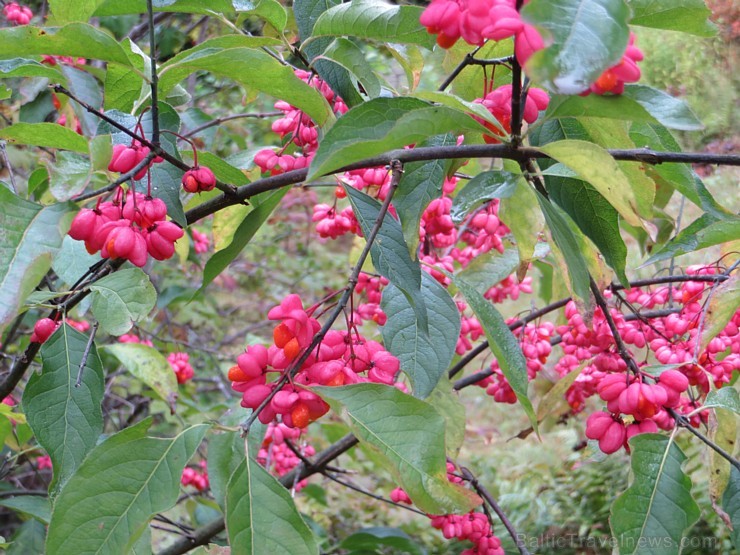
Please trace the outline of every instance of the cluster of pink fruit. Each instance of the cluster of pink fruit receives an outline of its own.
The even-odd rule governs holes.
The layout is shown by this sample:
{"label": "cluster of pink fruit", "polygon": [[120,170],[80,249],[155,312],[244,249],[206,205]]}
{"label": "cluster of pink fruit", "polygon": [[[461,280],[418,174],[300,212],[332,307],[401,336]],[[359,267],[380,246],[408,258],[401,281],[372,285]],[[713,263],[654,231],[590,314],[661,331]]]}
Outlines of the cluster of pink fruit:
{"label": "cluster of pink fruit", "polygon": [[[505,551],[502,549],[500,539],[494,535],[488,517],[484,513],[472,511],[462,515],[449,514],[445,515],[427,515],[433,528],[440,530],[446,539],[456,539],[460,541],[471,541],[475,546],[462,551],[460,555],[504,555]],[[397,503],[413,504],[411,500],[403,489],[397,488],[390,493],[391,500]],[[453,483],[461,483],[462,479],[455,474],[455,466],[448,461],[447,466],[447,478]]]}
{"label": "cluster of pink fruit", "polygon": [[12,2],[13,3],[6,4],[3,9],[3,13],[8,21],[17,25],[28,25],[33,16],[32,11],[28,7],[19,5],[18,3]]}
{"label": "cluster of pink fruit", "polygon": [[189,355],[184,352],[173,352],[168,355],[167,359],[176,375],[177,381],[179,384],[183,384],[189,381],[194,375],[194,370],[189,361]]}
{"label": "cluster of pink fruit", "polygon": [[[546,47],[546,42],[535,27],[524,22],[516,8],[517,0],[433,0],[421,15],[420,21],[427,29],[429,33],[437,35],[437,43],[444,48],[450,48],[461,38],[469,44],[480,46],[488,40],[498,41],[514,37],[515,55],[520,64],[524,65],[534,53]],[[635,34],[631,34],[628,46],[619,63],[605,71],[585,93],[603,94],[607,93],[622,94],[625,83],[637,82],[640,78],[640,71],[636,62],[643,60],[643,53],[634,44]]]}
{"label": "cluster of pink fruit", "polygon": [[181,478],[181,484],[184,486],[191,486],[200,492],[209,488],[209,480],[207,470],[207,462],[203,460],[198,463],[199,468],[187,467],[184,468]]}
{"label": "cluster of pink fruit", "polygon": [[255,410],[270,396],[277,385],[277,381],[267,382],[267,374],[288,372],[302,356],[306,358],[289,383],[277,392],[259,414],[260,421],[264,423],[273,422],[279,414],[282,423],[291,428],[303,428],[328,412],[329,406],[317,395],[307,388],[315,385],[334,386],[363,382],[394,384],[400,361],[377,342],[366,339],[355,329],[350,332],[333,330],[329,331],[318,346],[310,352],[305,353],[321,326],[312,315],[318,306],[305,309],[299,296],[292,293],[268,313],[268,319],[281,322],[274,329],[273,337],[274,343],[268,348],[261,345],[250,345],[237,359],[237,365],[230,369],[228,375],[234,389],[242,394],[241,406]]}

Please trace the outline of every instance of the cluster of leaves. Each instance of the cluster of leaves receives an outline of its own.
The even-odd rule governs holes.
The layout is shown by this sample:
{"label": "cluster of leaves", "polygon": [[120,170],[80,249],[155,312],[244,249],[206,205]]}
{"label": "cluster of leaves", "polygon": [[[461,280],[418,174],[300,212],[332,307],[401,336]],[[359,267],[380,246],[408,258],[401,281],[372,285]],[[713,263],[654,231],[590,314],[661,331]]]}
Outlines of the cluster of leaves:
{"label": "cluster of leaves", "polygon": [[[286,489],[312,471],[307,465],[276,480],[257,460],[265,428],[253,426],[244,444],[233,416],[220,417],[233,400],[223,393],[223,368],[210,373],[217,387],[200,397],[197,389],[181,388],[162,353],[141,343],[108,343],[137,325],[166,330],[167,306],[190,301],[207,305],[214,285],[271,218],[279,220],[288,185],[315,182],[349,167],[373,167],[398,159],[409,160],[394,203],[399,215],[378,222],[381,203],[352,187],[345,188],[365,238],[380,230],[371,246],[372,270],[389,279],[382,306],[391,317],[381,332],[387,349],[399,358],[413,395],[377,383],[315,389],[354,436],[329,446],[328,459],[359,442],[372,462],[387,472],[425,514],[465,513],[481,503],[477,495],[448,481],[446,459],[456,455],[463,441],[465,416],[446,375],[461,325],[451,294],[423,271],[418,256],[420,218],[428,202],[442,194],[442,180],[456,171],[453,136],[465,133],[466,145],[482,144],[486,129],[469,115],[493,119],[474,102],[485,81],[485,66],[464,63],[474,49],[458,45],[446,54],[444,67],[464,66],[449,92],[427,90],[421,75],[435,40],[419,23],[421,7],[372,0],[334,1],[296,0],[290,9],[275,0],[244,1],[142,0],[80,2],[55,0],[45,26],[25,25],[0,28],[0,73],[12,110],[0,135],[8,178],[0,187],[0,325],[4,330],[2,363],[9,366],[2,385],[11,392],[22,377],[21,407],[2,409],[0,433],[9,465],[22,468],[41,447],[50,456],[53,472],[47,496],[2,495],[2,504],[26,518],[10,549],[60,553],[152,551],[152,519],[178,505],[182,472],[193,456],[207,454],[212,496],[197,496],[190,523],[204,527],[184,531],[204,544],[226,527],[229,544],[235,553],[319,553],[319,542]],[[558,95],[561,83],[595,79],[622,55],[632,25],[710,36],[712,28],[702,1],[531,0],[521,15],[548,36],[548,46],[524,68],[530,78],[553,92],[549,107],[527,131],[528,150],[538,159],[542,188],[531,188],[529,169],[509,161],[492,168],[474,160],[465,169],[475,175],[456,195],[451,217],[460,220],[489,200],[506,198],[516,250],[510,270],[524,273],[535,258],[543,299],[573,296],[588,314],[594,310],[591,281],[628,283],[626,234],[634,236],[648,265],[718,244],[729,253],[737,251],[740,218],[716,201],[688,164],[649,165],[615,160],[608,150],[644,147],[661,152],[681,152],[671,132],[700,130],[701,123],[682,101],[646,85],[628,85],[620,97]],[[151,168],[152,194],[164,201],[173,221],[185,227],[212,214],[216,251],[202,267],[185,242],[178,245],[179,262],[198,286],[159,266],[141,269],[102,262],[65,236],[81,196],[102,191],[111,179],[106,170],[114,144],[129,142],[139,120],[147,138],[157,129],[196,136],[199,161],[212,169],[224,189],[190,197],[180,190],[183,168],[169,162]],[[611,530],[623,553],[638,552],[644,542],[663,539],[676,548],[700,514],[674,437],[646,434],[631,440],[633,482],[612,507]],[[214,134],[243,93],[245,105],[265,107],[266,97],[287,102],[311,119],[320,131],[319,145],[308,169],[261,179],[253,167],[254,152],[262,146],[239,131],[228,135],[231,146]],[[542,420],[530,397],[525,356],[501,313],[482,296],[487,289],[469,273],[452,276],[452,292],[463,296],[483,325],[488,344],[535,431]],[[61,322],[74,310],[98,322],[101,336],[81,333],[64,323],[41,348],[22,334],[47,309]],[[734,525],[735,544],[740,526],[740,473],[724,461],[710,493]],[[737,394],[731,384],[706,401],[717,423],[712,436],[722,445],[735,445]],[[168,41],[163,26],[147,54],[127,33],[127,22],[148,26],[147,6],[172,21],[180,39]],[[286,60],[311,67],[351,109],[338,119],[321,92],[299,78]],[[674,224],[664,207],[675,192],[694,204],[703,215],[673,238]],[[358,552],[386,545],[408,548],[408,538],[366,530],[338,547]],[[717,294],[715,322],[728,322],[740,304],[735,278]],[[380,56],[399,65],[408,81],[395,89],[368,60]],[[170,134],[162,135],[161,149],[186,168],[195,155]],[[510,56],[514,44],[509,40],[476,49],[479,58]],[[111,418],[112,392],[122,395],[132,410],[126,418]],[[416,155],[413,146],[449,148],[432,161]],[[207,101],[228,82],[221,115]],[[34,157],[34,171],[11,173],[24,154]],[[84,58],[92,63],[42,63],[41,56]],[[53,97],[47,84],[62,84],[75,100]],[[548,239],[551,253],[535,257],[540,234]],[[495,83],[512,79],[510,68],[497,66]],[[478,155],[514,155],[505,144]],[[123,388],[117,380],[119,366],[131,373]],[[21,376],[38,354],[40,371]],[[190,549],[186,540],[172,547],[174,553]],[[55,109],[68,124],[53,123]],[[201,322],[214,315],[204,308]]]}

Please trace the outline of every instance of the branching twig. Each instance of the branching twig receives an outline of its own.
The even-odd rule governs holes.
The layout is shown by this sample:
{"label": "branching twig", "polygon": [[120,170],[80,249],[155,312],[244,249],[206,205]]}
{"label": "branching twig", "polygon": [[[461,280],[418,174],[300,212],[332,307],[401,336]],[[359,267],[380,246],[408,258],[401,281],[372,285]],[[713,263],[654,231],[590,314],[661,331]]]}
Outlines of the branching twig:
{"label": "branching twig", "polygon": [[95,322],[93,326],[84,351],[81,360],[78,371],[75,387],[80,387],[82,379],[83,372],[89,356],[90,351],[94,341],[95,336],[99,326],[99,322]]}

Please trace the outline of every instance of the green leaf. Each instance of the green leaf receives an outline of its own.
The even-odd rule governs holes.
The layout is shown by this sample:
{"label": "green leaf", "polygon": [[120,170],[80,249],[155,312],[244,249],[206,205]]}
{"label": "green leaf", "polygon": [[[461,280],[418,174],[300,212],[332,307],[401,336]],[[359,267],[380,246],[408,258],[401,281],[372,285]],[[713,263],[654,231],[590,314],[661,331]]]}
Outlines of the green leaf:
{"label": "green leaf", "polygon": [[595,117],[649,123],[659,123],[667,128],[690,131],[703,129],[703,125],[685,102],[656,89],[642,85],[626,85],[622,95],[598,95],[592,94],[584,97],[578,96],[553,96],[546,112],[545,118],[581,117]]}
{"label": "green leaf", "polygon": [[408,84],[409,91],[413,91],[418,87],[425,61],[420,48],[414,45],[386,44],[386,48],[388,51],[399,64],[405,72]]}
{"label": "green leaf", "polygon": [[740,218],[724,220],[718,220],[708,214],[704,214],[683,230],[656,253],[651,256],[643,265],[644,266],[685,254],[737,239],[740,235]]}
{"label": "green leaf", "polygon": [[331,42],[321,55],[316,57],[315,60],[326,60],[340,66],[349,72],[352,76],[362,87],[367,97],[372,98],[379,96],[381,89],[380,82],[369,63],[367,61],[364,54],[360,48],[350,40],[340,37]]}
{"label": "green leaf", "polygon": [[88,153],[88,144],[87,139],[70,129],[55,123],[17,123],[0,130],[0,139],[5,139],[10,143],[68,150],[84,153]]}
{"label": "green leaf", "polygon": [[298,555],[318,555],[319,549],[313,534],[300,515],[289,492],[261,466],[249,456],[246,461],[242,462],[231,477],[227,486],[225,518],[230,547],[234,553],[243,553],[253,555],[272,555],[278,553],[288,553]]}
{"label": "green leaf", "polygon": [[56,204],[46,207],[22,199],[4,187],[0,187],[0,204],[3,208],[0,212],[0,244],[0,326],[9,322],[14,316],[25,299],[41,280],[51,265],[52,259],[59,249],[70,221],[65,215],[69,213],[70,206],[63,204]]}
{"label": "green leaf", "polygon": [[94,264],[102,260],[100,254],[98,253],[92,255],[88,253],[83,241],[77,241],[66,235],[62,241],[62,245],[53,260],[51,267],[57,275],[66,285],[71,286],[75,284]]}
{"label": "green leaf", "polygon": [[426,31],[419,21],[423,8],[416,6],[396,6],[377,0],[351,0],[353,1],[329,9],[320,16],[313,27],[312,36],[352,36],[380,41],[408,44],[416,44],[430,49],[434,46],[435,38]]}
{"label": "green leaf", "polygon": [[517,248],[507,247],[502,254],[495,249],[475,257],[462,271],[457,274],[460,278],[477,290],[485,292],[513,273],[519,265],[520,260]]}
{"label": "green leaf", "polygon": [[[435,160],[427,162],[414,162],[405,165],[404,172],[394,196],[393,203],[401,221],[404,238],[408,246],[411,257],[415,259],[419,243],[419,228],[422,214],[433,199],[439,198],[442,194],[444,180],[451,166],[451,160]],[[431,138],[419,146],[450,146],[456,144],[456,138],[451,134]]]}
{"label": "green leaf", "polygon": [[223,508],[226,502],[227,486],[229,479],[237,468],[245,460],[244,441],[236,431],[225,431],[221,430],[209,436],[208,445],[208,456],[207,463],[210,488],[217,503]]}
{"label": "green leaf", "polygon": [[19,495],[0,499],[0,505],[33,517],[43,523],[48,525],[51,515],[51,504],[49,499],[45,497],[33,495]]}
{"label": "green leaf", "polygon": [[628,43],[629,29],[627,23],[630,13],[629,8],[623,0],[533,0],[521,9],[522,19],[540,29],[547,40],[551,39],[550,45],[541,51],[535,52],[525,65],[526,73],[533,81],[541,83],[554,92],[562,94],[578,94],[588,89],[605,70],[615,65],[620,61]]}
{"label": "green leaf", "polygon": [[146,318],[156,303],[156,292],[147,275],[139,268],[127,268],[111,274],[100,279],[89,287],[93,293],[92,310],[95,317],[99,322],[102,330],[111,335],[119,336],[129,331],[133,324]]}
{"label": "green leaf", "polygon": [[616,162],[604,149],[591,142],[579,140],[565,140],[548,143],[538,148],[579,175],[578,176],[592,185],[620,214],[630,224],[640,228],[643,224],[639,211],[638,200],[629,181]]}
{"label": "green leaf", "polygon": [[630,0],[629,4],[633,14],[629,24],[646,27],[678,31],[704,37],[715,36],[717,27],[707,19],[712,14],[703,0]]}
{"label": "green leaf", "polygon": [[740,306],[740,274],[734,272],[728,280],[718,285],[714,290],[706,308],[704,314],[704,323],[701,336],[700,346],[700,350],[703,350],[713,338],[717,336],[725,327],[733,317]]}
{"label": "green leaf", "polygon": [[[672,164],[660,164],[648,167],[646,171],[654,180],[677,190],[689,200],[713,216],[724,217],[728,215],[728,211],[717,203],[701,181],[688,164],[670,163]],[[634,144],[660,151],[680,152],[682,149],[668,129],[659,124],[635,122],[630,127],[629,134]]]}
{"label": "green leaf", "polygon": [[737,390],[730,386],[726,386],[719,389],[715,390],[709,392],[702,406],[704,408],[719,408],[728,410],[740,415],[740,396]]}
{"label": "green leaf", "polygon": [[[152,187],[151,185],[152,196],[160,199],[164,201],[167,208],[167,213],[175,223],[184,228],[187,224],[186,218],[180,197],[180,193],[182,190],[182,177],[184,173],[182,170],[170,164],[167,163],[163,164],[156,164],[150,169]],[[142,191],[143,185],[140,185],[138,190]]]}
{"label": "green leaf", "polygon": [[589,271],[577,240],[564,217],[553,204],[537,192],[537,199],[545,217],[546,222],[556,246],[562,254],[566,263],[572,290],[575,295],[583,301],[588,302],[590,294],[590,278]]}
{"label": "green leaf", "polygon": [[428,334],[419,329],[414,309],[400,289],[391,283],[383,291],[381,307],[388,316],[387,322],[382,328],[382,332],[385,348],[399,358],[401,370],[410,378],[414,395],[422,399],[427,397],[434,389],[440,379],[445,373],[454,355],[460,328],[460,315],[454,302],[445,288],[426,272],[422,272],[421,285],[421,294],[428,312],[429,321]]}
{"label": "green leaf", "polygon": [[524,180],[520,180],[512,196],[501,200],[498,212],[498,216],[510,230],[515,240],[519,257],[519,263],[517,274],[518,278],[523,279],[523,272],[526,272],[532,259],[546,256],[549,249],[546,243],[540,242],[540,235],[545,225],[544,217],[536,201],[536,195],[533,188]]}
{"label": "green leaf", "polygon": [[21,57],[31,55],[55,55],[95,59],[129,66],[130,62],[123,49],[112,36],[86,23],[71,23],[60,28],[41,28],[28,25],[11,27],[0,29],[0,48],[3,58]]}
{"label": "green leaf", "polygon": [[53,23],[58,24],[73,22],[87,22],[97,9],[106,0],[76,0],[72,2],[68,0],[49,0],[49,6],[51,13]]}
{"label": "green leaf", "polygon": [[72,553],[128,553],[148,527],[148,523],[155,514],[163,512],[175,505],[180,489],[180,477],[185,466],[201,442],[208,426],[202,424],[188,428],[173,438],[153,438],[145,435],[152,419],[147,419],[112,436],[96,447],[67,484],[55,502],[46,543],[46,554],[53,555]]}
{"label": "green leaf", "polygon": [[275,0],[258,0],[256,6],[252,9],[244,11],[249,15],[254,15],[264,20],[272,26],[276,31],[281,32],[285,29],[288,18],[285,8]]}
{"label": "green leaf", "polygon": [[90,161],[88,157],[72,152],[67,152],[61,151],[57,156],[55,162],[49,161],[47,165],[49,176],[49,189],[56,200],[61,201],[66,201],[81,193],[88,186],[91,176],[91,170]]}
{"label": "green leaf", "polygon": [[27,555],[31,553],[44,553],[44,540],[46,533],[46,527],[36,519],[30,519],[21,525],[11,539],[11,543],[6,553],[8,555]]}
{"label": "green leaf", "polygon": [[533,427],[537,432],[537,420],[527,392],[528,388],[528,377],[526,361],[518,341],[509,328],[502,316],[492,303],[483,297],[479,291],[460,277],[456,276],[453,281],[463,295],[480,322],[484,330],[491,349],[504,375],[526,413]]}
{"label": "green leaf", "polygon": [[252,90],[260,91],[285,101],[303,111],[321,126],[333,117],[330,106],[321,94],[297,77],[290,66],[284,65],[268,54],[260,50],[249,48],[232,48],[227,50],[209,49],[201,50],[174,63],[163,64],[160,74],[159,89],[165,94],[178,83],[194,72],[203,70],[226,77]]}
{"label": "green leaf", "polygon": [[119,110],[123,112],[131,112],[137,102],[149,95],[149,83],[142,77],[151,73],[151,64],[149,59],[134,42],[129,39],[124,39],[123,46],[133,67],[111,65],[107,67],[104,82],[105,86],[104,105],[105,110]]}
{"label": "green leaf", "polygon": [[730,480],[724,494],[722,502],[722,506],[724,510],[730,517],[733,529],[731,533],[732,542],[735,548],[740,548],[740,472],[736,467],[731,466]]}
{"label": "green leaf", "polygon": [[[738,424],[738,418],[726,409],[716,408],[713,414],[708,415],[708,436],[709,440],[732,455],[736,451]],[[732,465],[714,449],[709,448],[708,488],[711,502],[718,505],[729,483]],[[735,404],[736,408],[740,408],[740,399],[737,399],[737,391],[736,393]]]}
{"label": "green leaf", "polygon": [[8,59],[0,60],[0,73],[2,73],[2,78],[19,77],[46,77],[50,79],[59,79],[60,74],[58,69],[40,63],[34,60],[23,58],[14,58]]}
{"label": "green leaf", "polygon": [[432,514],[465,513],[482,502],[473,492],[450,482],[446,477],[445,421],[431,405],[404,393],[393,387],[379,384],[365,383],[339,387],[317,387],[311,388],[326,400],[348,425],[358,439],[373,450],[387,471],[391,473],[394,482],[402,487],[420,510]]}
{"label": "green leaf", "polygon": [[564,404],[564,398],[567,391],[578,377],[586,366],[583,362],[576,369],[572,370],[567,374],[558,380],[553,386],[542,398],[537,406],[536,413],[538,422],[542,422],[547,416],[549,416],[558,405]]}
{"label": "green leaf", "polygon": [[[103,104],[103,91],[98,81],[89,73],[80,69],[68,65],[62,64],[61,71],[67,81],[68,86],[71,92],[78,98],[84,102],[97,109],[101,108]],[[80,122],[84,135],[90,137],[94,136],[100,119],[75,102],[70,102]]]}
{"label": "green leaf", "polygon": [[[253,4],[244,0],[210,0],[206,3],[201,0],[153,0],[152,4],[155,12],[198,13],[209,15],[213,12],[227,14],[233,14],[237,6],[248,5],[250,10]],[[147,13],[147,0],[104,0],[102,4],[95,13],[96,16],[106,16]]]}
{"label": "green leaf", "polygon": [[142,344],[128,343],[121,343],[104,346],[104,350],[115,356],[126,369],[135,377],[151,388],[157,395],[169,405],[173,414],[175,410],[175,402],[178,395],[178,386],[175,374],[166,358],[154,348]]}
{"label": "green leaf", "polygon": [[327,61],[317,60],[313,61],[332,41],[331,37],[319,38],[306,42],[312,35],[312,31],[315,23],[324,12],[336,5],[341,4],[341,0],[293,0],[293,11],[302,44],[302,50],[322,79],[327,82],[334,92],[342,98],[348,107],[352,107],[363,102],[363,98],[358,92],[348,72],[343,68]]}
{"label": "green leaf", "polygon": [[229,245],[221,250],[213,254],[206,264],[203,274],[203,282],[198,292],[201,292],[239,255],[280,202],[283,196],[289,191],[291,187],[284,187],[277,190],[263,193],[251,198],[252,209],[237,228]]}
{"label": "green leaf", "polygon": [[522,175],[498,170],[492,170],[478,174],[456,193],[451,209],[451,216],[454,222],[461,223],[467,214],[484,202],[497,198],[508,198],[514,194],[518,185],[522,179]]}
{"label": "green leaf", "polygon": [[446,375],[443,375],[432,392],[427,399],[427,402],[433,406],[442,415],[445,420],[445,441],[447,454],[451,458],[456,458],[465,440],[466,422],[466,409],[451,381]]}
{"label": "green leaf", "polygon": [[395,553],[408,553],[416,555],[422,555],[424,552],[417,542],[402,530],[398,528],[376,527],[364,528],[352,534],[344,539],[338,546],[340,549],[363,553],[368,552],[376,553],[380,549],[384,547],[390,548]]}
{"label": "green leaf", "polygon": [[501,131],[501,137],[508,135],[508,133],[497,119],[480,103],[466,101],[459,97],[448,92],[432,91],[421,91],[414,94],[413,97],[452,108],[464,112],[472,114],[489,123]]}
{"label": "green leaf", "polygon": [[75,472],[85,457],[93,448],[103,430],[103,422],[101,405],[104,393],[104,377],[101,363],[94,344],[90,348],[82,374],[81,387],[75,386],[81,363],[88,344],[88,337],[68,326],[63,324],[41,348],[43,365],[41,374],[32,373],[23,395],[23,406],[28,422],[41,446],[47,451],[52,461],[54,474],[49,492],[56,494]]}
{"label": "green leaf", "polygon": [[633,481],[629,488],[614,502],[611,511],[610,524],[621,554],[674,554],[679,552],[686,532],[700,516],[699,508],[691,495],[691,479],[680,469],[686,457],[678,446],[669,438],[656,434],[642,434],[629,439],[632,451],[631,464]]}
{"label": "green leaf", "polygon": [[233,166],[218,156],[210,152],[204,151],[198,151],[198,160],[200,165],[204,165],[210,168],[218,179],[227,183],[237,186],[242,186],[250,182],[246,175],[239,169]]}
{"label": "green leaf", "polygon": [[[403,293],[409,303],[413,308],[416,315],[416,321],[422,333],[428,333],[428,320],[427,309],[421,289],[421,271],[419,263],[410,257],[408,247],[404,240],[401,224],[390,215],[386,214],[375,240],[371,247],[370,253],[375,269],[385,277]],[[369,236],[380,214],[381,205],[374,199],[350,186],[345,187],[354,212],[362,229],[364,237]]]}
{"label": "green leaf", "polygon": [[308,181],[334,171],[341,167],[366,158],[384,153],[389,150],[420,142],[432,136],[451,132],[456,133],[466,131],[485,132],[485,129],[468,115],[453,109],[442,106],[433,106],[420,100],[406,97],[397,98],[376,98],[353,108],[339,119],[328,131],[321,142],[309,169]]}

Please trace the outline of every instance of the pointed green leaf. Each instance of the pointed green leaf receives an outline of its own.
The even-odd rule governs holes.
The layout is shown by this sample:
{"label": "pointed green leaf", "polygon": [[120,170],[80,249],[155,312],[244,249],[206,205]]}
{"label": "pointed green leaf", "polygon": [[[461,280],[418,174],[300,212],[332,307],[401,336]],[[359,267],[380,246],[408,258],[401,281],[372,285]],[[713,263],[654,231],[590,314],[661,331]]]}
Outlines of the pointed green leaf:
{"label": "pointed green leaf", "polygon": [[0,266],[0,326],[10,321],[15,315],[20,306],[46,273],[51,265],[52,259],[62,244],[62,240],[70,222],[70,218],[64,216],[70,213],[70,206],[61,203],[46,207],[21,199],[6,188],[0,186]]}
{"label": "pointed green leaf", "polygon": [[[708,439],[726,452],[734,454],[736,450],[738,426],[738,419],[736,415],[723,408],[716,408],[713,414],[708,415]],[[721,456],[715,449],[707,449],[709,457],[708,479],[709,483],[709,495],[713,503],[718,503],[721,499],[729,484],[732,466],[727,459]],[[740,408],[740,400],[735,397],[736,408]]]}
{"label": "pointed green leaf", "polygon": [[105,350],[117,358],[124,367],[135,377],[151,388],[163,400],[167,402],[173,413],[178,392],[178,386],[175,374],[166,358],[154,348],[142,344],[128,343],[121,343],[104,346]]}
{"label": "pointed green leaf", "polygon": [[80,387],[75,387],[77,377],[88,342],[88,337],[64,324],[42,347],[41,352],[43,363],[41,374],[32,373],[23,395],[23,407],[30,426],[39,442],[49,454],[53,464],[54,476],[50,491],[55,494],[73,474],[96,443],[103,430],[103,423],[101,406],[104,390],[104,379],[101,363],[94,344],[90,349],[84,368]]}
{"label": "pointed green leaf", "polygon": [[271,25],[277,32],[282,33],[286,26],[288,18],[286,10],[280,3],[275,0],[258,0],[253,9],[242,11],[245,15],[253,15],[262,19]]}
{"label": "pointed green leaf", "polygon": [[86,139],[71,129],[54,123],[24,123],[20,122],[0,130],[0,139],[5,139],[10,143],[68,150],[84,153],[88,153],[88,143]]}
{"label": "pointed green leaf", "polygon": [[450,132],[455,133],[466,131],[485,132],[484,128],[467,114],[442,106],[433,106],[421,100],[405,97],[397,98],[376,98],[353,108],[339,119],[329,130],[320,143],[309,170],[309,180],[336,170],[345,165],[398,148],[420,142],[432,136]]}
{"label": "pointed green leaf", "polygon": [[453,281],[463,295],[483,327],[491,349],[504,375],[530,420],[533,427],[537,431],[537,422],[531,402],[528,396],[528,376],[525,358],[518,341],[509,328],[502,316],[490,301],[484,298],[482,294],[471,285],[456,275]]}
{"label": "pointed green leaf", "polygon": [[238,256],[271,214],[285,194],[289,191],[291,187],[285,187],[280,189],[263,193],[251,199],[252,209],[247,215],[234,233],[232,240],[228,246],[213,254],[206,264],[203,274],[203,282],[199,290],[201,292]]}
{"label": "pointed green leaf", "polygon": [[[422,215],[432,200],[441,197],[444,181],[451,164],[451,160],[434,160],[427,162],[413,162],[406,165],[393,200],[393,205],[396,209],[401,221],[404,237],[409,248],[409,252],[412,258],[416,258],[419,242],[419,228]],[[456,138],[451,134],[431,138],[419,146],[450,146],[456,144]]]}
{"label": "pointed green leaf", "polygon": [[245,460],[244,441],[236,431],[229,431],[219,430],[208,437],[208,456],[207,463],[210,488],[217,503],[223,508],[225,505],[228,481],[241,462]]}
{"label": "pointed green leaf", "polygon": [[297,77],[290,66],[284,65],[274,58],[261,50],[250,48],[232,48],[227,50],[209,49],[199,51],[172,64],[162,66],[159,83],[161,92],[166,93],[178,83],[196,71],[203,70],[226,77],[253,90],[260,91],[286,101],[303,111],[321,125],[332,118],[331,108],[322,95]]}
{"label": "pointed green leaf", "polygon": [[630,0],[629,4],[632,11],[632,17],[629,24],[646,27],[678,31],[705,37],[716,35],[716,26],[708,20],[711,13],[703,0]]}
{"label": "pointed green leaf", "polygon": [[497,198],[508,198],[514,194],[518,185],[523,178],[520,174],[515,174],[505,171],[493,170],[480,173],[473,178],[460,190],[455,195],[451,209],[451,216],[454,222],[461,223],[467,214],[484,202]]}
{"label": "pointed green leaf", "polygon": [[320,16],[313,27],[312,35],[316,37],[323,36],[350,36],[388,42],[416,44],[431,49],[436,39],[418,22],[423,8],[416,6],[397,6],[378,0],[351,0],[353,1],[329,9]]}
{"label": "pointed green leaf", "polygon": [[641,434],[630,439],[632,478],[631,486],[614,502],[611,511],[610,524],[621,554],[669,555],[680,552],[683,539],[687,531],[700,516],[699,508],[691,495],[691,479],[680,469],[686,457],[678,446],[669,438],[658,434]]}
{"label": "pointed green leaf", "polygon": [[72,553],[128,553],[148,527],[148,523],[155,514],[166,511],[175,505],[180,489],[180,478],[185,465],[200,444],[208,426],[199,425],[188,428],[173,438],[146,437],[146,430],[151,424],[150,418],[110,437],[95,448],[66,486],[55,502],[46,543],[46,554],[53,555]]}
{"label": "pointed green leaf", "polygon": [[119,336],[128,332],[133,324],[146,318],[156,303],[156,292],[147,275],[139,268],[125,268],[102,278],[89,287],[93,294],[92,311],[103,331],[112,335]]}
{"label": "pointed green leaf", "polygon": [[367,61],[363,52],[358,46],[348,39],[340,37],[331,42],[321,55],[316,57],[315,60],[326,60],[336,64],[347,70],[362,87],[367,97],[372,98],[379,96],[381,89],[380,81]]}
{"label": "pointed green leaf", "polygon": [[605,70],[615,65],[620,61],[628,43],[629,29],[627,23],[630,13],[629,8],[623,0],[533,0],[520,10],[525,21],[538,27],[543,34],[551,39],[548,47],[532,55],[525,65],[527,74],[532,80],[541,83],[554,92],[565,94],[577,94],[587,90]]}
{"label": "pointed green leaf", "polygon": [[382,328],[382,332],[385,348],[399,358],[401,370],[410,378],[414,395],[423,399],[430,394],[446,371],[454,355],[460,328],[460,315],[454,302],[445,288],[426,272],[422,272],[421,293],[428,311],[429,321],[428,334],[421,331],[418,327],[414,310],[402,291],[390,283],[383,291],[381,307],[388,316],[387,322]]}
{"label": "pointed green leaf", "polygon": [[354,533],[347,537],[339,544],[339,548],[355,554],[360,553],[373,553],[384,552],[381,548],[386,547],[391,549],[393,553],[408,553],[414,555],[423,555],[426,553],[417,542],[402,530],[398,528],[375,527],[371,528],[364,528],[359,531]]}
{"label": "pointed green leaf", "polygon": [[643,265],[644,266],[685,254],[737,239],[740,235],[740,218],[720,220],[708,214],[704,214],[683,230],[656,253],[651,256]]}
{"label": "pointed green leaf", "polygon": [[33,517],[44,524],[48,524],[51,514],[51,504],[49,499],[45,497],[33,495],[19,495],[0,499],[0,505]]}
{"label": "pointed green leaf", "polygon": [[254,555],[271,555],[277,553],[287,553],[299,555],[318,555],[319,549],[313,534],[299,513],[291,496],[285,487],[256,462],[251,453],[236,469],[230,478],[226,489],[225,520],[230,546],[233,552]]}
{"label": "pointed green leaf", "polygon": [[629,224],[639,227],[643,225],[639,212],[638,200],[629,181],[619,167],[617,163],[604,149],[593,143],[580,140],[565,140],[548,143],[538,148],[575,172],[578,176],[592,185],[620,214]]}
{"label": "pointed green leaf", "polygon": [[481,501],[473,492],[450,482],[446,477],[445,421],[431,405],[404,393],[391,386],[366,383],[339,387],[317,387],[311,388],[326,400],[348,425],[357,438],[375,452],[386,470],[390,472],[395,482],[404,489],[419,509],[431,514],[464,513],[479,505]]}
{"label": "pointed green leaf", "polygon": [[[427,309],[421,289],[421,271],[419,263],[411,258],[403,236],[401,225],[392,215],[386,214],[375,240],[371,247],[370,253],[375,269],[399,289],[413,308],[416,315],[416,321],[422,333],[427,333],[428,327],[428,320]],[[368,237],[379,216],[381,205],[374,199],[350,186],[345,186],[355,214],[362,229],[364,237]]]}
{"label": "pointed green leaf", "polygon": [[555,244],[562,254],[566,263],[572,290],[575,295],[583,301],[588,301],[590,294],[589,271],[577,240],[564,217],[553,204],[543,197],[537,192],[538,201]]}
{"label": "pointed green leaf", "polygon": [[101,60],[130,66],[130,62],[122,48],[111,35],[86,23],[71,23],[60,28],[40,28],[29,25],[9,27],[0,30],[0,55],[4,58],[11,58],[32,55],[55,55],[87,58]]}
{"label": "pointed green leaf", "polygon": [[631,84],[625,86],[623,96],[632,100],[641,106],[653,117],[665,127],[687,131],[703,129],[703,125],[685,102],[657,89],[645,85]]}

